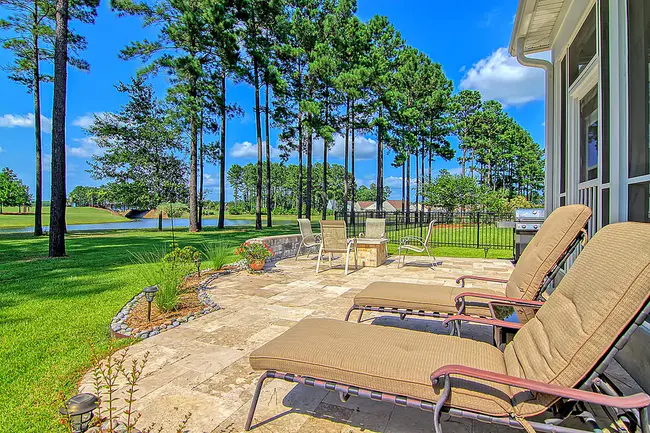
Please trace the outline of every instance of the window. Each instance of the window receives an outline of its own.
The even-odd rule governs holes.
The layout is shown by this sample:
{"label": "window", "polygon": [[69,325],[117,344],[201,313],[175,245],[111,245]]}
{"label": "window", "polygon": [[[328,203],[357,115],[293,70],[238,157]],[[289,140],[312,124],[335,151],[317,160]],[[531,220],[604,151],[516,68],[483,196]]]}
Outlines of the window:
{"label": "window", "polygon": [[629,178],[650,174],[650,142],[649,138],[650,116],[650,87],[649,73],[650,63],[650,4],[643,0],[628,0],[629,44],[628,48],[629,52],[629,119],[628,170]]}
{"label": "window", "polygon": [[598,156],[599,134],[598,92],[597,87],[594,87],[580,102],[580,182],[596,179],[598,175]]}
{"label": "window", "polygon": [[595,57],[597,50],[596,13],[596,6],[594,6],[569,48],[569,86],[573,83],[584,69],[591,61]]}

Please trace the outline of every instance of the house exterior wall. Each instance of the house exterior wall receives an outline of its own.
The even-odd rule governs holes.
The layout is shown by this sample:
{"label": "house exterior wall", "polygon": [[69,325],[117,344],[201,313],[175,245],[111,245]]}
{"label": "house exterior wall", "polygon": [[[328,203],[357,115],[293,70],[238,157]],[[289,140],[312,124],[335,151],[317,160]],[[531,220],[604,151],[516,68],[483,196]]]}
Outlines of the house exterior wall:
{"label": "house exterior wall", "polygon": [[[594,208],[595,218],[593,222],[594,231],[608,223],[628,220],[628,184],[627,170],[628,160],[628,95],[627,70],[628,66],[627,47],[627,0],[574,0],[569,2],[562,21],[557,28],[551,50],[551,60],[554,66],[553,142],[553,160],[550,165],[553,175],[548,188],[552,188],[553,208],[566,204],[582,202],[585,198],[580,186],[579,171],[579,135],[575,134],[579,121],[579,112],[574,111],[579,107],[580,87],[586,88],[597,83],[599,92],[599,144],[603,142],[603,122],[608,119],[609,129],[606,133],[609,140],[609,182],[602,177],[604,165],[602,150],[599,150],[598,181],[594,183],[597,190],[594,201],[589,204]],[[567,58],[569,48],[589,13],[596,5],[598,50],[596,62],[586,68],[592,73],[591,82],[579,83],[584,74],[569,88],[566,94],[566,141],[567,145],[566,192],[560,193],[562,125],[563,84],[561,78],[563,59]],[[600,39],[600,6],[608,7],[609,15],[609,52],[605,55]],[[609,93],[608,110],[603,110],[602,95],[607,86]],[[605,83],[602,73],[609,62],[608,77]],[[603,202],[603,194],[608,190],[609,206]]]}

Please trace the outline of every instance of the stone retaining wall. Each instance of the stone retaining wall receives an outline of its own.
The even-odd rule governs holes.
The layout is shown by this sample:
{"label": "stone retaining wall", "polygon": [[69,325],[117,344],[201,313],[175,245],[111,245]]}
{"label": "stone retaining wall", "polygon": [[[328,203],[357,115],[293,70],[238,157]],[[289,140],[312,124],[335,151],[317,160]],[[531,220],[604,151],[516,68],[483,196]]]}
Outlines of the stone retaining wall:
{"label": "stone retaining wall", "polygon": [[[262,237],[253,238],[248,240],[250,242],[263,242],[270,246],[274,253],[273,257],[267,260],[267,262],[272,262],[288,258],[295,257],[302,238],[300,234],[294,234],[292,235],[282,235]],[[300,254],[306,254],[309,252],[314,253],[318,252],[316,246],[309,251],[308,248],[303,247]]]}

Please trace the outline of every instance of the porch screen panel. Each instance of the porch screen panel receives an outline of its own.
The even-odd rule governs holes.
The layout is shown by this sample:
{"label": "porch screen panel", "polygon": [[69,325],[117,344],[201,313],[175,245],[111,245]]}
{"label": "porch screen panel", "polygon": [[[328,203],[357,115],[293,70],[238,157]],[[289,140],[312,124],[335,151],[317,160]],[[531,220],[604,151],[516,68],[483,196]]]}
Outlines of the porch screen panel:
{"label": "porch screen panel", "polygon": [[628,219],[631,221],[650,223],[650,182],[643,182],[645,183],[630,184],[628,187]]}
{"label": "porch screen panel", "polygon": [[561,63],[561,114],[560,127],[561,131],[560,144],[560,194],[564,194],[566,191],[566,168],[567,146],[567,122],[566,118],[567,112],[567,72],[566,55]]}
{"label": "porch screen panel", "polygon": [[629,72],[629,141],[628,148],[629,178],[650,174],[650,142],[649,138],[650,116],[649,104],[650,98],[649,92],[650,42],[650,4],[644,0],[628,0],[629,42],[628,46]]}
{"label": "porch screen panel", "polygon": [[609,40],[609,0],[600,0],[600,54],[601,96],[601,102],[600,106],[601,114],[601,131],[602,163],[601,167],[602,177],[602,184],[610,183],[610,88],[609,81],[610,77]]}
{"label": "porch screen panel", "polygon": [[585,182],[591,180],[596,179],[598,175],[598,151],[599,141],[598,88],[594,87],[580,102],[580,182]]}

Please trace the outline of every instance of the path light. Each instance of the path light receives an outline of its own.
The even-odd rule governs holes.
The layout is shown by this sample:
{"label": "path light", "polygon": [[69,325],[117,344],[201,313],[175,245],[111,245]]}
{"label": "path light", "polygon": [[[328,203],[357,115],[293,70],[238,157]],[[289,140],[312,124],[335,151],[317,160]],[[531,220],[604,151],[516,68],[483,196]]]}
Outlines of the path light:
{"label": "path light", "polygon": [[148,303],[148,320],[150,323],[151,319],[151,313],[152,303],[158,290],[158,286],[148,286],[143,289],[143,292]]}
{"label": "path light", "polygon": [[88,430],[91,421],[93,417],[93,412],[98,406],[98,397],[89,393],[81,393],[70,398],[60,409],[60,413],[66,416],[70,421],[73,433],[82,433]]}

